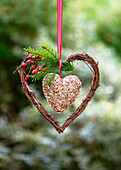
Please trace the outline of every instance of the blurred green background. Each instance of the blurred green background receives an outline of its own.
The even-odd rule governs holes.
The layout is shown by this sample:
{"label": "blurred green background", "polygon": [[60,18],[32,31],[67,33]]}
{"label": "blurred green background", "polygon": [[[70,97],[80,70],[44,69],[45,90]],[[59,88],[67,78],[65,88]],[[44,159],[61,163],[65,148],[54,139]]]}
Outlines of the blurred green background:
{"label": "blurred green background", "polygon": [[[84,51],[99,61],[100,75],[101,80],[100,85],[93,99],[89,104],[85,111],[66,129],[64,133],[59,135],[49,122],[47,122],[33,106],[23,92],[18,73],[13,76],[13,72],[21,62],[24,55],[23,47],[40,47],[41,43],[49,43],[56,51],[56,0],[0,0],[0,169],[3,170],[71,170],[121,170],[121,86],[121,9],[120,11],[121,1],[117,0],[64,0],[64,16],[63,39],[63,60],[70,55],[75,53]],[[83,86],[79,96],[70,108],[59,116],[55,114],[46,101],[41,88],[41,82],[37,82],[36,85],[30,83],[30,85],[36,92],[37,97],[49,112],[54,114],[57,120],[61,123],[77,108],[90,87],[91,81],[91,73],[88,67],[82,62],[75,62],[76,70],[71,74],[76,74],[82,82]],[[67,74],[63,74],[65,77]]]}

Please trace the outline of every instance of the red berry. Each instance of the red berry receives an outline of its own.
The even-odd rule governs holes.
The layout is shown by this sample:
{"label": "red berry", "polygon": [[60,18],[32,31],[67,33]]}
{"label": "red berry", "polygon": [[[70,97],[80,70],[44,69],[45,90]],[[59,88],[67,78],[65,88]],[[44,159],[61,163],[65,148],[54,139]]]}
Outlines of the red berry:
{"label": "red berry", "polygon": [[36,61],[31,61],[32,64],[36,63],[34,62]]}
{"label": "red berry", "polygon": [[38,70],[41,71],[42,71],[43,67],[42,69],[42,66],[38,66]]}
{"label": "red berry", "polygon": [[30,58],[27,62],[27,63],[31,63],[31,62]]}
{"label": "red berry", "polygon": [[44,67],[48,66],[46,65],[46,64],[42,66]]}
{"label": "red berry", "polygon": [[32,74],[35,74],[39,71],[36,69],[32,71]]}
{"label": "red berry", "polygon": [[22,67],[26,67],[28,65],[26,63],[22,63]]}
{"label": "red berry", "polygon": [[44,73],[46,70],[47,69],[44,69]]}
{"label": "red berry", "polygon": [[28,56],[31,58],[34,56],[31,54]]}
{"label": "red berry", "polygon": [[27,80],[29,77],[29,75],[26,75],[25,79]]}
{"label": "red berry", "polygon": [[43,57],[39,56],[39,60],[40,59]]}
{"label": "red berry", "polygon": [[35,65],[33,65],[32,64],[31,69],[34,69],[35,67]]}

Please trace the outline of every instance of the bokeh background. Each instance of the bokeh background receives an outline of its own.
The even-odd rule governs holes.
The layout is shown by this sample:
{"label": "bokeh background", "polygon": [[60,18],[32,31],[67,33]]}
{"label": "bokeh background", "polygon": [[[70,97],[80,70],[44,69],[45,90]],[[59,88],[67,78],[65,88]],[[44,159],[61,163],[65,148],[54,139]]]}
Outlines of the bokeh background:
{"label": "bokeh background", "polygon": [[[84,51],[99,61],[100,75],[100,85],[93,99],[89,104],[85,111],[66,129],[64,133],[59,135],[49,122],[47,122],[33,106],[23,92],[18,72],[13,75],[13,72],[21,62],[24,55],[23,48],[29,46],[39,48],[42,43],[49,43],[56,51],[56,9],[56,0],[0,0],[0,170],[71,170],[121,170],[121,7],[121,1],[117,0],[64,0],[64,16],[63,39],[63,60],[70,55],[75,53]],[[46,101],[41,88],[41,81],[34,84],[30,82],[30,85],[36,92],[37,97],[43,104],[48,111],[53,114],[60,123],[77,108],[90,87],[91,79],[91,71],[83,62],[75,63],[76,70],[71,74],[76,74],[82,82],[83,86],[79,96],[70,108],[59,116],[52,110]]]}

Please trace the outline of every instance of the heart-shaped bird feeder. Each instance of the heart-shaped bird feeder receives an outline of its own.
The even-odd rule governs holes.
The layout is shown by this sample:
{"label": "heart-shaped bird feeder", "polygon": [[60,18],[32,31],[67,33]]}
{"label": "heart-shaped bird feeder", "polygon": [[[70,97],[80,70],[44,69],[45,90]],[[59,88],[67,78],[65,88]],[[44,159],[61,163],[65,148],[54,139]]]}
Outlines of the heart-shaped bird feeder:
{"label": "heart-shaped bird feeder", "polygon": [[[48,112],[41,103],[37,101],[35,94],[35,92],[31,89],[30,88],[27,82],[26,63],[26,62],[30,63],[29,62],[28,58],[25,58],[18,70],[23,88],[24,91],[26,95],[29,99],[44,117],[52,124],[59,134],[63,132],[73,121],[75,119],[84,111],[89,102],[92,98],[93,97],[95,92],[99,85],[99,74],[98,63],[91,57],[87,54],[78,54],[78,53],[72,55],[65,60],[65,62],[73,62],[76,60],[81,60],[87,64],[90,65],[93,72],[91,87],[88,92],[86,97],[84,98],[83,99],[76,111],[71,114],[65,121],[63,125],[61,127],[59,124],[52,115],[53,114],[48,113]],[[80,81],[76,76],[68,76],[64,79],[60,79],[59,75],[57,74],[56,73],[54,78],[48,86],[46,81],[44,81],[49,75],[47,74],[43,80],[43,90],[48,102],[51,106],[57,113],[61,113],[62,112],[66,109],[74,102],[80,91],[81,86],[81,82]],[[39,66],[38,69],[42,69]],[[59,102],[56,102],[58,98]]]}
{"label": "heart-shaped bird feeder", "polygon": [[51,77],[53,73],[50,73],[46,75],[43,80],[43,88],[44,94],[48,102],[55,112],[59,114],[65,110],[70,106],[71,106],[79,94],[81,86],[81,82],[80,81],[77,77],[73,75],[67,76],[63,79],[62,80],[58,74],[56,74],[53,80],[49,86],[48,85],[46,80],[50,75]]}

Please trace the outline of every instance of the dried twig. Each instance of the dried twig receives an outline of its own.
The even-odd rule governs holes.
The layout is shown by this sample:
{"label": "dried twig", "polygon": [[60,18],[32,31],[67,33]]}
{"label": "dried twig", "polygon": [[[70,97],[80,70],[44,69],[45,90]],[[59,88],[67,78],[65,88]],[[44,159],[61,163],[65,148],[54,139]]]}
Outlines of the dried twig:
{"label": "dried twig", "polygon": [[91,67],[93,70],[93,75],[92,80],[91,87],[88,92],[87,96],[83,99],[81,104],[80,105],[76,110],[76,111],[71,114],[65,121],[65,122],[61,127],[51,114],[46,111],[44,107],[41,103],[37,101],[34,91],[31,89],[30,88],[26,80],[25,81],[26,73],[26,69],[22,67],[20,67],[18,71],[20,75],[21,82],[23,87],[23,89],[26,95],[29,99],[36,107],[39,111],[54,127],[58,132],[59,133],[63,133],[63,132],[73,121],[76,118],[84,111],[89,102],[92,98],[93,97],[95,92],[99,85],[99,72],[98,65],[93,58],[86,54],[73,54],[64,61],[66,61],[71,62],[75,60],[81,60],[91,65]]}

